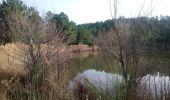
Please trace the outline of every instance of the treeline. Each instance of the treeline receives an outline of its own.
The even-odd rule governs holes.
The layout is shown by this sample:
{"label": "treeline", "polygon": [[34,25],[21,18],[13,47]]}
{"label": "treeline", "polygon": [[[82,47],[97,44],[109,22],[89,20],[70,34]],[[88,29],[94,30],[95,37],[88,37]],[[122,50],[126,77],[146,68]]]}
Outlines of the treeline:
{"label": "treeline", "polygon": [[[29,7],[26,5],[20,0],[3,0],[1,4],[0,5],[0,44],[4,44],[14,42],[21,41],[20,39],[24,40],[24,36],[22,37],[23,34],[19,34],[21,33],[30,29],[32,29],[32,27],[27,25],[24,22],[24,21],[27,16],[27,19],[34,22],[36,21],[37,23],[37,25],[48,25],[45,23],[50,23],[48,22],[54,23],[56,27],[55,31],[59,33],[62,33],[62,37],[64,37],[64,42],[70,44],[77,44],[81,43],[91,45],[92,43],[91,34],[90,30],[88,30],[81,26],[76,25],[76,23],[72,21],[70,21],[68,17],[65,13],[61,12],[60,14],[55,14],[51,12],[50,11],[46,13],[45,17],[41,17],[36,9],[32,7]],[[42,37],[42,39],[44,39],[43,43],[45,43],[47,41],[46,37]],[[25,28],[27,27],[27,29],[23,30],[23,28]],[[10,23],[15,23],[15,25]],[[50,31],[52,30],[47,30]],[[21,32],[16,32],[19,31]]]}
{"label": "treeline", "polygon": [[[156,17],[149,18],[147,17],[132,18],[127,20],[130,20],[132,22],[132,26],[134,27],[136,33],[138,33],[140,37],[143,37],[144,42],[143,40],[144,47],[146,47],[148,49],[157,49],[161,50],[159,49],[165,50],[170,49],[170,16],[161,16],[159,17],[156,16]],[[141,35],[142,34],[144,35]]]}
{"label": "treeline", "polygon": [[[56,24],[58,28],[57,29],[61,31],[65,37],[63,41],[69,44],[77,44],[81,43],[85,44],[92,45],[95,43],[95,38],[100,34],[105,33],[111,29],[114,29],[114,24],[115,20],[107,20],[103,22],[89,23],[77,25],[76,24],[75,22],[69,20],[69,18],[65,13],[61,12],[60,14],[56,14],[51,12],[50,11],[46,13],[45,18],[43,18],[40,16],[38,11],[32,7],[29,7],[25,5],[22,1],[18,0],[4,0],[0,6],[0,43],[3,44],[16,41],[17,39],[12,31],[10,30],[9,23],[6,18],[13,13],[14,14],[22,13],[23,14],[30,17],[33,16],[37,16],[38,20],[43,20],[39,22],[46,22],[50,21]],[[143,44],[148,47],[153,48],[158,48],[169,49],[170,47],[170,16],[161,16],[159,17],[154,17],[150,18],[146,17],[128,18],[121,17],[116,20],[123,19],[130,22],[131,22],[131,27],[132,25],[134,31],[144,38]]]}
{"label": "treeline", "polygon": [[[34,26],[40,27],[40,24],[43,23],[43,19],[39,16],[39,12],[32,7],[27,7],[22,1],[18,0],[3,0],[1,4],[0,5],[0,43],[2,44],[6,44],[6,43],[22,41],[22,42],[26,42],[26,40],[27,39],[23,38],[28,36],[23,36],[26,34],[23,34],[31,30],[31,26]],[[34,22],[38,25],[31,25],[32,22]],[[30,26],[28,25],[30,24]],[[37,27],[33,27],[35,28]],[[32,33],[34,33],[33,31]],[[37,31],[36,33],[38,33]]]}
{"label": "treeline", "polygon": [[[131,18],[127,18],[121,17],[118,19],[117,20],[123,19],[131,23],[131,28],[133,31],[133,32],[137,33],[139,37],[143,38],[142,44],[143,44],[145,48],[150,49],[170,49],[170,16],[157,16],[155,17],[150,18],[148,17],[143,17]],[[84,27],[85,29],[90,30],[92,36],[96,37],[100,34],[106,34],[110,29],[114,29],[115,27],[115,20],[107,20],[103,22],[90,23],[79,25],[80,26]]]}

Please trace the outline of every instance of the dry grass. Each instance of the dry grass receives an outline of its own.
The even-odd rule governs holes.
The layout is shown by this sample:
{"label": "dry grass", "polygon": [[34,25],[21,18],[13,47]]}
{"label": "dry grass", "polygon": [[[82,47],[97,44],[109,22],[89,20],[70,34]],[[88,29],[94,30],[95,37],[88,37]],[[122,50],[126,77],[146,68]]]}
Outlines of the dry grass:
{"label": "dry grass", "polygon": [[[4,46],[0,46],[0,95],[0,100],[5,100],[5,98],[8,98],[23,99],[22,93],[26,93],[23,91],[27,90],[28,92],[32,94],[28,94],[26,95],[31,95],[32,98],[36,97],[40,95],[46,100],[52,100],[55,98],[65,99],[69,97],[66,95],[68,95],[66,90],[68,81],[67,77],[67,71],[64,69],[58,69],[58,65],[61,68],[66,65],[63,65],[65,61],[65,56],[60,55],[56,58],[52,59],[52,61],[46,61],[45,56],[46,52],[49,47],[48,45],[44,44],[41,45],[42,58],[42,60],[43,64],[44,64],[48,63],[50,68],[49,68],[43,72],[43,73],[47,75],[43,80],[42,82],[40,77],[40,79],[35,79],[34,81],[35,76],[40,75],[42,74],[40,73],[36,73],[33,77],[29,74],[31,73],[26,66],[27,65],[23,62],[27,60],[28,60],[29,54],[30,53],[26,51],[29,50],[27,45],[20,43],[12,43]],[[52,52],[59,52],[59,54],[63,54],[64,52],[61,48],[61,47],[56,48],[52,46],[49,46],[52,50]],[[58,79],[58,71],[59,73],[61,78]],[[35,44],[35,53],[37,49],[36,45]],[[59,59],[59,63],[57,64],[56,60],[58,61]],[[30,82],[29,80],[31,77],[32,81]],[[37,86],[40,82],[41,85]],[[26,84],[24,86],[23,82],[24,83]]]}
{"label": "dry grass", "polygon": [[[4,45],[6,46],[0,45],[0,71],[2,71],[10,73],[12,72],[13,73],[22,73],[26,71],[26,69],[23,63],[24,59],[26,59],[25,54],[26,56],[25,51],[28,49],[26,45],[21,43],[12,43],[8,44]],[[42,46],[42,49],[40,50],[45,51],[48,49],[48,46],[45,44],[40,45]],[[63,46],[62,48],[58,48],[60,49],[59,51],[60,53],[64,52],[63,48],[64,48]],[[50,47],[53,48],[55,47]],[[53,52],[55,52],[54,50]],[[45,58],[44,59],[45,61]]]}
{"label": "dry grass", "polygon": [[4,46],[1,45],[0,48],[0,59],[1,57],[0,62],[0,71],[6,72],[9,73],[21,73],[25,72],[25,69],[23,64],[21,60],[18,55],[18,53],[22,52],[21,51],[16,44],[8,44]]}
{"label": "dry grass", "polygon": [[0,92],[0,99],[3,100],[8,100],[6,96],[6,93],[5,93],[7,89],[8,89],[12,79],[13,78],[17,75],[20,75],[25,73],[26,71],[23,64],[19,58],[18,57],[17,53],[21,52],[20,51],[20,50],[17,46],[16,44],[8,44],[4,46],[2,44],[0,47],[0,89],[1,87]]}

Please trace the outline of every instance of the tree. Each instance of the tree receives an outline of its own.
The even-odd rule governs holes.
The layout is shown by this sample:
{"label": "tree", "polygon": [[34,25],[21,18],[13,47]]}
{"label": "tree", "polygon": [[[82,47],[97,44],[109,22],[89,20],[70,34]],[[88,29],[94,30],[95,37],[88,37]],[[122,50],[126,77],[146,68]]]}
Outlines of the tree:
{"label": "tree", "polygon": [[4,44],[8,43],[12,41],[12,36],[8,30],[8,26],[5,20],[5,16],[1,13],[0,14],[0,44]]}
{"label": "tree", "polygon": [[46,19],[54,23],[58,26],[60,26],[61,30],[62,28],[63,33],[65,36],[65,40],[66,42],[67,40],[68,44],[72,44],[75,40],[77,27],[75,22],[74,24],[74,22],[69,20],[68,16],[64,13],[62,12],[59,14],[54,14],[51,12],[47,12],[46,17]]}
{"label": "tree", "polygon": [[85,27],[78,26],[77,32],[76,39],[75,43],[77,44],[82,43],[90,45],[92,45],[91,36],[90,31],[84,28]]}
{"label": "tree", "polygon": [[7,19],[7,17],[9,17],[14,14],[19,14],[17,13],[21,14],[19,13],[25,14],[27,8],[26,5],[24,5],[22,1],[18,0],[3,0],[2,4],[0,6],[0,19],[1,19],[0,23],[1,29],[1,33],[0,35],[1,39],[0,41],[4,43],[6,43],[14,41],[14,34],[10,31],[9,22]]}
{"label": "tree", "polygon": [[[23,76],[15,76],[18,77],[14,80],[13,85],[14,86],[21,87],[23,88],[17,88],[9,90],[9,93],[13,94],[12,95],[13,99],[22,99],[24,95],[20,95],[19,91],[26,94],[25,98],[32,98],[30,99],[42,97],[43,98],[49,98],[43,96],[49,96],[48,94],[49,93],[51,96],[51,91],[53,94],[54,98],[58,97],[59,92],[58,88],[63,88],[59,86],[58,85],[57,90],[51,82],[50,84],[50,80],[51,76],[53,80],[57,85],[57,82],[61,81],[61,74],[63,74],[65,58],[65,52],[61,52],[63,48],[64,50],[65,45],[63,43],[64,38],[63,33],[59,25],[55,25],[57,24],[50,21],[46,22],[40,17],[38,12],[33,8],[28,8],[27,12],[22,13],[18,11],[10,13],[11,14],[6,14],[5,19],[7,22],[9,27],[9,31],[14,35],[15,44],[19,50],[15,56],[11,55],[13,57],[18,59],[23,65],[28,72]],[[43,90],[44,87],[49,87],[47,88],[48,92],[47,93],[45,89]],[[25,91],[29,91],[29,94],[25,93]]]}
{"label": "tree", "polygon": [[127,100],[128,96],[127,93],[128,95],[129,88],[130,88],[132,84],[136,82],[136,77],[135,79],[138,64],[140,56],[141,51],[141,43],[140,39],[139,34],[134,31],[134,27],[132,26],[132,22],[129,21],[124,18],[117,18],[118,4],[118,0],[113,0],[114,9],[113,18],[112,20],[114,24],[112,28],[108,31],[102,34],[100,34],[97,40],[97,43],[100,48],[105,52],[106,52],[111,55],[119,62],[120,70],[125,82],[124,87],[125,87],[124,92],[124,99]]}

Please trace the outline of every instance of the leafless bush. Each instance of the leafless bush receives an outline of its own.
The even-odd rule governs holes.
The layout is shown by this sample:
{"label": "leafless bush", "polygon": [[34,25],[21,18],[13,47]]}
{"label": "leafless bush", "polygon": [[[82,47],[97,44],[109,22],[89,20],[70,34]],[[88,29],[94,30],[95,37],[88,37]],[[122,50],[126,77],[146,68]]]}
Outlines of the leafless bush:
{"label": "leafless bush", "polygon": [[[130,20],[126,20],[123,18],[117,18],[118,8],[119,1],[117,0],[113,0],[114,16],[112,17],[113,19],[114,27],[108,31],[104,33],[101,33],[97,39],[96,42],[102,50],[103,51],[107,53],[112,55],[119,63],[122,75],[125,80],[125,95],[126,93],[125,99],[128,99],[128,93],[130,90],[131,86],[135,84],[136,80],[136,78],[135,78],[141,53],[141,49],[142,45],[141,44],[141,40],[139,34],[134,31],[134,27],[132,26],[132,22],[128,21]],[[111,15],[112,13],[112,8],[111,10]]]}
{"label": "leafless bush", "polygon": [[64,36],[62,35],[62,31],[60,26],[55,24],[51,22],[45,22],[41,17],[40,18],[36,12],[32,12],[31,15],[25,15],[21,13],[16,13],[14,14],[9,14],[6,18],[10,30],[14,35],[15,44],[16,44],[19,51],[17,52],[16,50],[16,54],[12,57],[19,59],[23,64],[23,68],[24,66],[26,70],[28,70],[26,75],[22,76],[18,76],[14,77],[13,81],[11,84],[10,90],[8,92],[10,97],[14,99],[21,99],[36,98],[55,99],[61,99],[62,95],[65,95],[62,93],[65,86],[66,82],[65,78],[67,78],[65,69],[66,55],[65,51],[64,50],[66,47],[63,42]]}
{"label": "leafless bush", "polygon": [[118,19],[117,21],[116,19],[115,27],[114,29],[110,29],[108,32],[101,34],[100,35],[97,40],[97,44],[100,46],[103,51],[108,53],[115,57],[120,63],[120,64],[122,71],[122,72],[125,76],[127,79],[127,74],[129,69],[127,68],[136,68],[138,63],[139,57],[141,52],[140,49],[140,41],[136,35],[132,30],[131,23],[122,19]]}

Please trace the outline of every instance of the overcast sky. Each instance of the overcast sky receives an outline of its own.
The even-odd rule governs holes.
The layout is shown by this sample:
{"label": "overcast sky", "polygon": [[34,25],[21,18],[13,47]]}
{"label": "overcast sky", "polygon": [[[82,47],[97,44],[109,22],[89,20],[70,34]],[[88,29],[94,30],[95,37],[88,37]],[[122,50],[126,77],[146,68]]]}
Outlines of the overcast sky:
{"label": "overcast sky", "polygon": [[[84,23],[100,21],[103,21],[107,19],[111,19],[111,14],[110,9],[109,0],[27,0],[23,0],[25,4],[26,4],[29,6],[33,6],[39,11],[41,15],[45,14],[45,12],[50,11],[55,12],[53,13],[58,13],[62,12],[66,13],[69,17],[69,19],[77,23],[77,24]],[[146,15],[150,12],[151,6],[151,1],[153,1],[152,4],[152,8],[154,8],[153,12],[149,15],[155,16],[166,15],[170,15],[170,0],[145,0],[145,4],[144,8],[141,14],[142,15]],[[137,16],[141,8],[144,1],[144,0],[119,0],[119,7],[118,14],[119,16],[132,17]],[[113,1],[114,0],[110,0],[112,3]]]}

